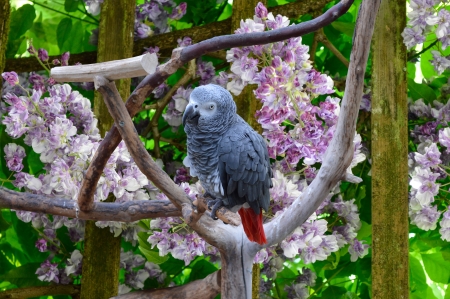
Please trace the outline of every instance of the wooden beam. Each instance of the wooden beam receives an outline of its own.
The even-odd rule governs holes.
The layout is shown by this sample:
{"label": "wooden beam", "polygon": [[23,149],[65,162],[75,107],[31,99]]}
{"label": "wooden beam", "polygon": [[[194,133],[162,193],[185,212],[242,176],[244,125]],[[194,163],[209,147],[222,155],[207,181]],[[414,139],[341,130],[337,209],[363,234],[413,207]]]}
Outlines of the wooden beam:
{"label": "wooden beam", "polygon": [[373,41],[372,106],[371,124],[372,138],[372,217],[373,248],[372,259],[372,298],[376,299],[387,298],[408,298],[409,294],[408,248],[408,166],[407,160],[408,148],[408,134],[407,121],[408,117],[407,98],[406,64],[407,54],[401,34],[406,25],[406,0],[382,0],[376,24]]}
{"label": "wooden beam", "polygon": [[[187,36],[191,37],[195,43],[217,36],[228,34],[232,32],[231,18],[226,20],[209,24],[202,26],[198,26],[190,28],[152,36],[135,42],[133,48],[133,56],[141,55],[144,51],[144,47],[157,46],[160,48],[160,52],[162,57],[170,57],[172,51],[177,45],[177,39]],[[273,7],[268,9],[275,15],[280,14],[286,16],[291,19],[295,19],[302,15],[309,14],[318,10],[322,10],[325,5],[331,0],[309,0],[295,2],[280,6]],[[36,58],[32,57],[27,58],[7,59],[5,69],[6,71],[27,72],[41,70],[42,68]],[[85,52],[83,53],[71,53],[70,62],[71,65],[77,62],[84,64],[96,63],[97,52]],[[55,56],[50,56],[49,61],[61,57],[59,55]]]}

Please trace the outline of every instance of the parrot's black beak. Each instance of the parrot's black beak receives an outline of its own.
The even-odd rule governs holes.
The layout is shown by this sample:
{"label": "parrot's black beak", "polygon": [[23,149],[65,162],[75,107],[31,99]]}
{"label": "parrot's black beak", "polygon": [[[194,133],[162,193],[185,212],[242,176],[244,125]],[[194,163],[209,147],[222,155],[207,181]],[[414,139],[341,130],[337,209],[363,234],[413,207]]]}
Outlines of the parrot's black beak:
{"label": "parrot's black beak", "polygon": [[200,116],[200,112],[196,111],[192,105],[188,105],[183,115],[182,120],[183,126],[185,126],[186,122],[196,125],[198,124],[198,120]]}

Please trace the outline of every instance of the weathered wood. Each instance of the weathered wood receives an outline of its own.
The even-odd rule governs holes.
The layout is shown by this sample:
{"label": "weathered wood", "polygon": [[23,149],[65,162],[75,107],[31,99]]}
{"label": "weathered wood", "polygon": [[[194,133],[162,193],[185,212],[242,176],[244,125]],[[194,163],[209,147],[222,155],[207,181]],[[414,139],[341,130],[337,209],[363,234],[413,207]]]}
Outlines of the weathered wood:
{"label": "weathered wood", "polygon": [[[98,202],[94,202],[92,209],[86,212],[78,208],[76,201],[66,198],[57,198],[41,194],[35,194],[24,192],[19,192],[5,188],[0,186],[0,209],[6,208],[41,213],[64,216],[72,218],[77,218],[85,220],[131,222],[147,218],[168,217],[181,216],[181,212],[169,200],[139,200],[120,203]],[[234,218],[230,222],[236,225],[240,225],[240,218],[236,216],[238,224]]]}
{"label": "weathered wood", "polygon": [[408,119],[406,69],[407,53],[401,34],[406,25],[406,0],[395,0],[391,1],[383,0],[377,20],[373,41],[372,106],[371,124],[372,136],[372,234],[373,241],[372,248],[372,298],[376,299],[387,298],[409,298],[408,239],[408,165],[407,161],[408,147],[407,117]]}
{"label": "weathered wood", "polygon": [[[198,26],[191,28],[176,31],[153,36],[140,40],[134,43],[133,56],[141,55],[144,51],[144,47],[154,46],[158,46],[160,49],[159,53],[164,57],[170,57],[173,48],[177,47],[177,39],[187,36],[191,37],[196,43],[213,37],[231,33],[231,18],[226,20],[209,24],[206,26]],[[302,15],[311,13],[314,11],[321,10],[331,0],[308,0],[306,1],[300,1],[270,8],[274,15],[280,14],[286,16],[291,19],[295,19]],[[7,59],[5,70],[9,71],[26,72],[41,70],[43,68],[33,56],[28,58],[12,59]],[[96,63],[97,52],[83,52],[85,53],[71,54],[70,61],[71,65],[77,62],[84,64]],[[50,56],[49,61],[61,58],[58,56]]]}
{"label": "weathered wood", "polygon": [[[241,93],[237,96],[232,96],[236,104],[236,111],[253,129],[262,134],[262,127],[257,121],[255,114],[257,110],[261,109],[262,104],[256,97],[253,92],[256,88],[258,86],[254,84],[245,86]],[[241,20],[252,19],[255,14],[255,8],[260,1],[267,8],[267,0],[234,0],[232,8],[231,27],[231,33],[234,33],[236,29],[240,28],[240,24]],[[252,274],[251,287],[250,285],[252,299],[259,299],[259,289],[260,275],[259,271],[253,271]],[[225,284],[224,282],[223,287],[224,288],[229,287],[236,283],[231,283]],[[234,279],[241,279],[239,274],[237,272]],[[260,268],[258,264],[255,264],[252,269]],[[223,288],[222,290],[222,294],[226,292]]]}
{"label": "weathered wood", "polygon": [[[8,38],[10,18],[10,4],[9,0],[0,0],[0,74],[2,73],[5,68],[6,59],[5,56]],[[0,92],[2,89],[2,82],[3,82],[2,78],[0,78]]]}
{"label": "weathered wood", "polygon": [[355,29],[349,69],[346,81],[346,87],[343,98],[339,118],[333,138],[327,150],[321,167],[316,177],[299,198],[294,201],[292,205],[279,216],[264,226],[268,243],[263,246],[255,243],[249,243],[250,249],[256,254],[261,248],[271,246],[280,242],[297,227],[303,223],[313,214],[339,181],[346,177],[346,171],[353,157],[353,142],[359,108],[363,93],[365,71],[369,54],[371,40],[374,28],[375,19],[381,0],[364,0],[360,7]]}
{"label": "weathered wood", "polygon": [[110,80],[114,80],[134,77],[145,76],[154,72],[158,63],[158,59],[156,54],[145,53],[147,54],[120,60],[116,60],[105,62],[101,64],[73,65],[71,66],[55,67],[51,69],[51,77],[58,82],[94,82],[94,77],[100,75]]}
{"label": "weathered wood", "polygon": [[80,293],[80,285],[61,285],[53,284],[55,285],[43,286],[38,286],[23,288],[18,288],[0,292],[0,299],[26,299],[34,297],[46,296],[65,295],[69,295],[73,298],[78,298]]}
{"label": "weathered wood", "polygon": [[146,290],[134,292],[111,298],[112,299],[142,299],[146,298],[157,299],[190,299],[194,298],[209,299],[213,299],[218,295],[220,291],[221,279],[220,270],[209,275],[203,279],[193,281],[185,285],[168,288]]}
{"label": "weathered wood", "polygon": [[[117,295],[119,282],[119,272],[121,241],[121,237],[116,237],[110,232],[108,228],[101,229],[97,227],[93,221],[87,221],[86,225],[85,240],[85,247],[83,261],[81,299],[93,298],[97,299],[108,298]],[[102,10],[100,18],[98,45],[98,62],[127,58],[132,56],[134,22],[135,12],[135,0],[125,0],[121,1],[105,1],[102,5]],[[98,125],[102,136],[112,126],[113,121],[106,108],[100,95],[96,93],[94,101],[94,112],[99,121]],[[129,98],[131,79],[122,79],[117,82],[122,98]]]}

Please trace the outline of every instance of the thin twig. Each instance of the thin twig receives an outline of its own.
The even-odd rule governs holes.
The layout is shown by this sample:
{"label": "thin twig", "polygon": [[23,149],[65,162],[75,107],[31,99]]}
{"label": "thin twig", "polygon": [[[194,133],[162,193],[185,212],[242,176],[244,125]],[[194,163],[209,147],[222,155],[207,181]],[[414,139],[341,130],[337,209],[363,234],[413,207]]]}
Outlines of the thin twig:
{"label": "thin twig", "polygon": [[331,42],[326,36],[323,30],[323,28],[322,28],[317,32],[317,39],[323,44],[348,68],[349,66],[349,62],[342,54]]}
{"label": "thin twig", "polygon": [[424,53],[431,48],[436,45],[439,41],[437,38],[435,41],[428,46],[424,48],[419,52],[415,54],[410,57],[408,57],[407,61],[410,61]]}

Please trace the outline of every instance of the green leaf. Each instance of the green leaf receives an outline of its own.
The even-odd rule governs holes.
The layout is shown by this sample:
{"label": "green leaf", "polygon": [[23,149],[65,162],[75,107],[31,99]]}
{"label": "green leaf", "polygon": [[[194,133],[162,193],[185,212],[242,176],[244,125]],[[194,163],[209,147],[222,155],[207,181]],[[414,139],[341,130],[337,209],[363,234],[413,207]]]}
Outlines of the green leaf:
{"label": "green leaf", "polygon": [[20,287],[24,287],[44,285],[48,284],[47,282],[43,282],[38,279],[35,273],[38,268],[39,268],[41,263],[31,263],[15,268],[0,276],[0,281],[8,281]]}
{"label": "green leaf", "polygon": [[363,239],[371,235],[372,233],[372,226],[364,221],[361,221],[362,225],[359,231],[358,230],[357,238],[359,239]]}
{"label": "green leaf", "polygon": [[[434,67],[430,62],[430,60],[434,60],[430,50],[429,50],[424,53],[420,55],[420,65],[423,76],[428,79],[430,78],[438,75],[434,69]],[[425,43],[423,47],[427,47],[430,43]]]}
{"label": "green leaf", "polygon": [[83,26],[81,22],[82,21],[76,21],[71,28],[70,32],[69,33],[70,38],[66,38],[63,43],[61,50],[61,52],[65,52],[68,51],[71,53],[79,53],[83,52],[84,27]]}
{"label": "green leaf", "polygon": [[343,295],[347,293],[347,289],[343,287],[331,286],[330,286],[326,288],[325,289],[322,294],[321,298],[326,299],[334,299],[339,298]]}
{"label": "green leaf", "polygon": [[66,41],[70,40],[71,37],[72,21],[70,18],[63,18],[58,25],[56,33],[57,37],[57,41],[58,47],[59,47],[61,52],[63,52],[63,46],[65,42]]}
{"label": "green leaf", "polygon": [[18,10],[12,12],[11,17],[10,25],[9,40],[15,40],[21,36],[32,27],[34,19],[36,18],[36,14],[34,6],[29,4],[21,6]]}
{"label": "green leaf", "polygon": [[435,253],[433,254],[421,254],[422,258],[425,269],[430,279],[436,282],[447,284],[449,282],[450,274],[450,262],[445,260],[444,259],[441,253]]}
{"label": "green leaf", "polygon": [[80,2],[77,0],[65,0],[64,7],[66,12],[73,12],[77,11],[78,7]]}
{"label": "green leaf", "polygon": [[411,255],[409,255],[409,273],[410,285],[410,289],[412,293],[417,292],[422,292],[428,288],[428,283],[427,285],[425,273],[422,266],[417,258],[416,258]]}
{"label": "green leaf", "polygon": [[448,286],[445,293],[444,299],[450,299],[450,289]]}
{"label": "green leaf", "polygon": [[198,260],[192,268],[192,271],[187,282],[205,278],[208,275],[218,270],[213,264],[204,259],[200,259],[202,260]]}
{"label": "green leaf", "polygon": [[348,291],[349,292],[346,292],[343,296],[342,294],[341,299],[360,299],[356,293]]}
{"label": "green leaf", "polygon": [[169,257],[167,256],[169,255],[164,256],[160,256],[158,251],[152,250],[150,250],[142,246],[139,246],[139,249],[144,256],[146,257],[147,261],[151,262],[155,264],[161,264],[167,261]]}
{"label": "green leaf", "polygon": [[409,78],[408,77],[408,82],[409,96],[415,101],[419,99],[423,99],[425,103],[431,103],[436,99],[436,95],[433,89],[428,86],[428,85],[424,84],[420,84],[416,83],[413,79]]}
{"label": "green leaf", "polygon": [[355,29],[355,23],[351,23],[345,22],[336,21],[332,23],[331,22],[331,26],[337,30],[341,32],[350,37],[353,37],[354,27]]}

